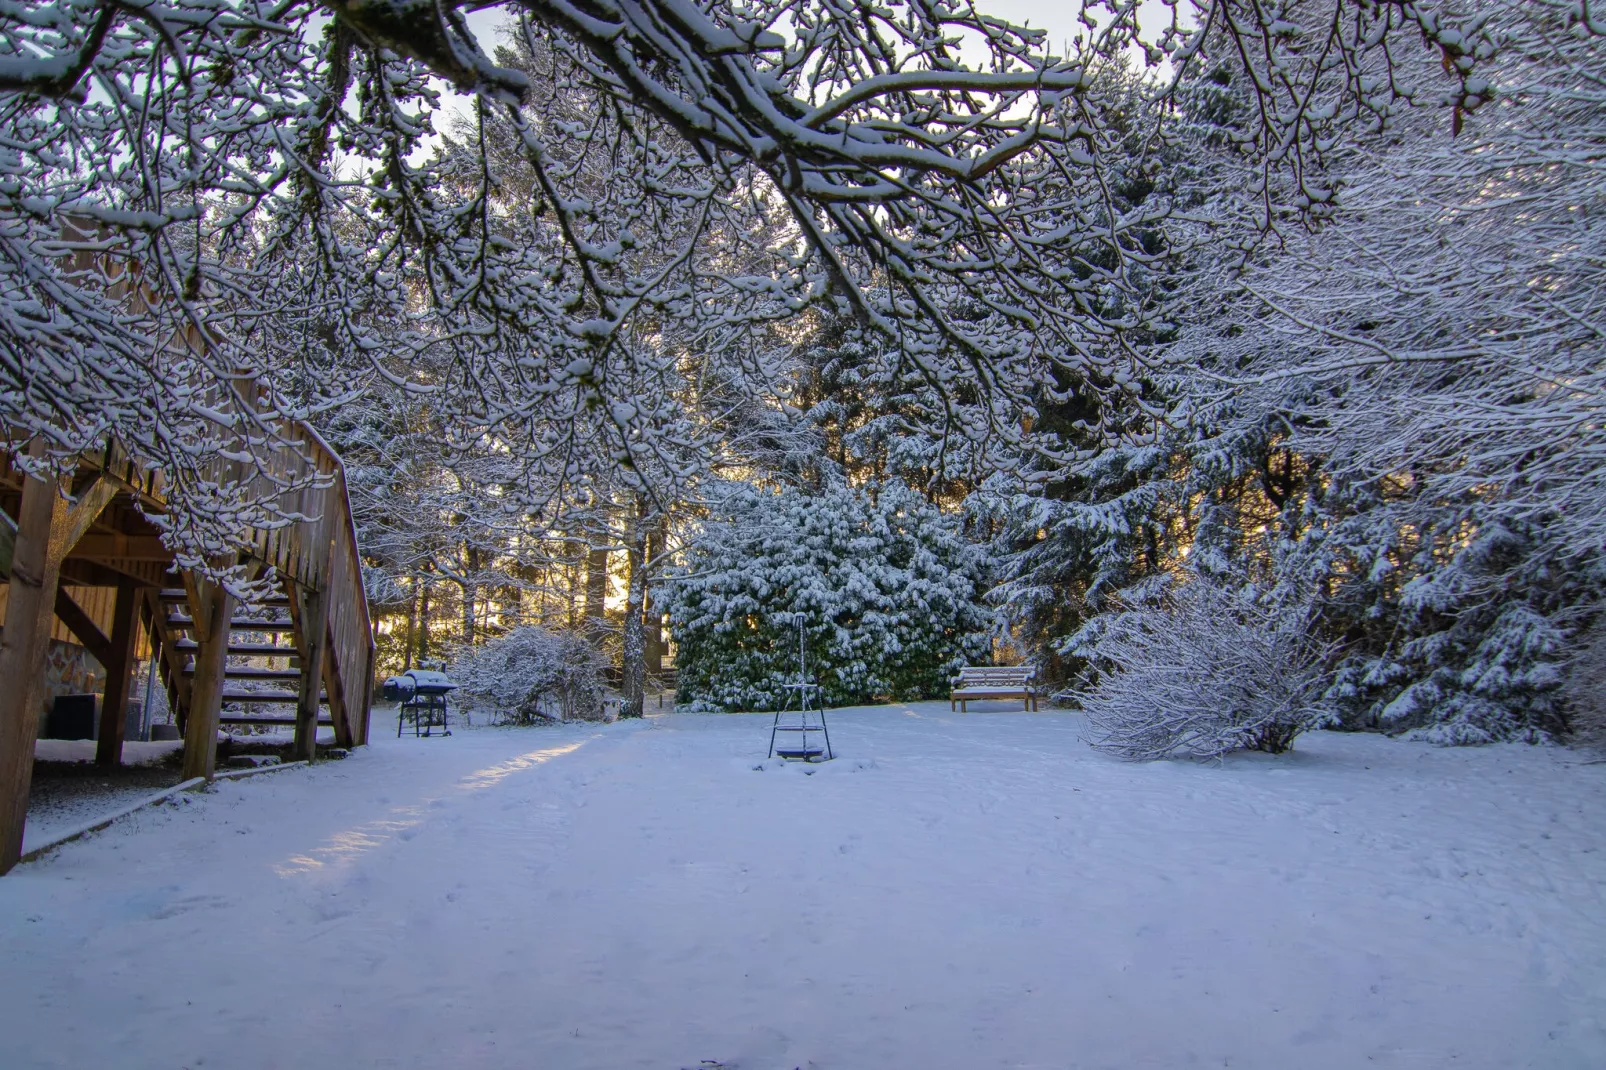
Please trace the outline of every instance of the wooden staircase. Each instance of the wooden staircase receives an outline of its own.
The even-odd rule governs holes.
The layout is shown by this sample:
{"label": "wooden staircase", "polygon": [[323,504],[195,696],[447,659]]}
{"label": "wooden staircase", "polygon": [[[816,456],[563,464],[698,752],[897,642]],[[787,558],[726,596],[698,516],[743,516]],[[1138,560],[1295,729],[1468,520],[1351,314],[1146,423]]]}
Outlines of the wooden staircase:
{"label": "wooden staircase", "polygon": [[[293,611],[293,600],[282,583],[278,592],[253,605],[236,611],[231,618],[218,721],[219,725],[294,726],[298,723],[296,709],[304,690],[310,691],[304,668],[309,639]],[[182,727],[187,720],[190,687],[195,674],[199,643],[195,635],[195,616],[189,604],[189,592],[182,588],[168,588],[150,594],[146,622],[159,650],[158,669],[171,708]],[[319,675],[318,686],[319,726],[338,727],[327,706],[328,694]]]}
{"label": "wooden staircase", "polygon": [[[242,500],[257,503],[263,519],[240,529],[204,570],[180,560],[165,540],[161,517],[169,512],[169,473],[131,454],[116,436],[85,450],[71,463],[40,464],[48,453],[44,440],[0,440],[0,570],[8,581],[0,655],[0,875],[20,859],[40,710],[45,706],[51,637],[59,621],[107,670],[95,761],[108,767],[119,764],[142,618],[157,653],[160,680],[184,729],[183,778],[212,778],[220,723],[294,724],[294,756],[312,759],[319,724],[328,724],[342,747],[367,743],[375,643],[343,464],[311,426],[280,415],[266,385],[242,371],[227,379],[193,381],[194,401],[219,414],[218,427],[232,427],[184,478],[238,488]],[[103,275],[107,295],[127,317],[145,317],[163,301],[159,273],[143,273],[103,252],[96,226],[74,223],[65,229],[65,269]],[[259,604],[242,606],[218,578],[243,574],[278,581]],[[103,589],[107,618],[92,618],[63,590],[63,584]],[[206,338],[187,327],[162,346],[189,361]],[[151,318],[153,339],[172,329]]]}
{"label": "wooden staircase", "polygon": [[[116,441],[80,455],[77,472],[55,483],[28,476],[0,443],[0,505],[16,527],[0,524],[0,565],[27,551],[42,583],[9,587],[5,629],[21,638],[0,677],[27,681],[28,687],[9,697],[0,687],[0,723],[17,722],[16,738],[0,738],[0,870],[4,872],[26,803],[25,776],[6,777],[5,760],[30,768],[35,718],[24,713],[41,705],[47,633],[54,615],[92,651],[104,652],[112,701],[103,704],[97,761],[115,765],[120,760],[123,713],[132,682],[134,641],[141,620],[156,652],[159,677],[184,735],[184,777],[212,777],[218,726],[229,724],[294,725],[294,756],[312,758],[318,725],[329,725],[339,746],[366,744],[375,646],[341,460],[310,427],[286,421],[281,438],[248,483],[294,522],[246,530],[247,543],[228,564],[246,565],[249,577],[275,579],[265,596],[248,606],[200,572],[181,567],[149,517],[167,511],[165,475],[135,462]],[[118,588],[114,622],[93,621],[56,589],[62,576],[77,584]],[[220,459],[217,478],[240,476]]]}

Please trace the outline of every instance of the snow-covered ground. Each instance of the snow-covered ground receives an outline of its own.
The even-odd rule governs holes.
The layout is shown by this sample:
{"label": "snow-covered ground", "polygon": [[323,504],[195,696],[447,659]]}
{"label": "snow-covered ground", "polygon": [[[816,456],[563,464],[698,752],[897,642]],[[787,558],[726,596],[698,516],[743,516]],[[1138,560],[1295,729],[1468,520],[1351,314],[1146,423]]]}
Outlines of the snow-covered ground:
{"label": "snow-covered ground", "polygon": [[1316,733],[1283,758],[1246,757],[1215,765],[1121,765],[1081,746],[1074,714],[952,713],[935,703],[833,713],[838,761],[809,769],[763,762],[768,717],[675,715],[618,725],[460,731],[450,738],[376,738],[347,760],[240,781],[139,815],[0,880],[0,1027],[6,1067],[431,1068],[882,1068],[1472,1067],[1606,1067],[1606,769],[1559,750],[1511,746],[1455,751],[1373,737]]}
{"label": "snow-covered ground", "polygon": [[93,768],[96,745],[94,740],[64,740],[42,739],[35,742],[35,759],[57,766],[45,772],[36,768],[31,787],[24,841],[25,851],[62,833],[176,784],[183,778],[177,765],[164,765],[162,761],[182,749],[182,741],[128,741],[123,744],[123,768],[109,774]]}
{"label": "snow-covered ground", "polygon": [[[72,740],[38,739],[35,744],[35,758],[42,761],[70,763],[85,763],[94,761],[97,745],[94,740]],[[153,763],[182,749],[182,740],[160,741],[130,741],[123,742],[122,759],[124,764],[132,766]]]}

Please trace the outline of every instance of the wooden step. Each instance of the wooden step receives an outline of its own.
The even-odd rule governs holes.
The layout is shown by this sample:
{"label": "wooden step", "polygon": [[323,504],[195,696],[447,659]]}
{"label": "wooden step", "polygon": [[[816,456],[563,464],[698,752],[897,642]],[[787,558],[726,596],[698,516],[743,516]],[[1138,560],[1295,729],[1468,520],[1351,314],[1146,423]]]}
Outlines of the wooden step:
{"label": "wooden step", "polygon": [[[225,713],[219,717],[219,724],[236,724],[274,726],[295,726],[296,718],[292,716],[236,716]],[[332,726],[332,720],[325,718],[321,718],[316,722],[320,727],[327,726]]]}
{"label": "wooden step", "polygon": [[[243,666],[225,666],[224,679],[232,679],[266,681],[299,681],[303,675],[299,669],[271,669]],[[185,677],[193,677],[195,668],[191,665],[182,670]]]}
{"label": "wooden step", "polygon": [[272,669],[247,666],[226,666],[224,673],[225,679],[233,679],[267,681],[299,681],[302,677],[301,669]]}
{"label": "wooden step", "polygon": [[[299,700],[298,692],[273,690],[269,691],[251,691],[224,688],[221,701],[257,704],[296,704]],[[319,701],[324,702],[328,696],[320,691]]]}
{"label": "wooden step", "polygon": [[[293,622],[287,618],[268,620],[252,620],[240,618],[230,621],[231,631],[290,632],[294,630]],[[174,615],[167,617],[166,622],[169,628],[188,630],[194,627],[193,617]]]}
{"label": "wooden step", "polygon": [[[276,657],[299,657],[296,648],[291,645],[274,646],[267,644],[231,643],[228,649],[229,655]],[[193,639],[183,638],[173,642],[174,649],[180,653],[192,655],[198,650],[198,645]]]}
{"label": "wooden step", "polygon": [[[182,604],[187,603],[188,595],[184,589],[161,589],[158,596],[161,602],[167,604]],[[287,595],[279,593],[269,595],[258,601],[250,604],[283,607],[289,605],[289,599]]]}

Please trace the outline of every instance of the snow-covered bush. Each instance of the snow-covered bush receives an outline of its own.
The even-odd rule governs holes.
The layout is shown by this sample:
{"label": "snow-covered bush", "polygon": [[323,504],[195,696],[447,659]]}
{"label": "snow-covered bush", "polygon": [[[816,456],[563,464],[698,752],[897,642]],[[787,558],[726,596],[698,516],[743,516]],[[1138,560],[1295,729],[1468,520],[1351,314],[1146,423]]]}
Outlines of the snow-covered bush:
{"label": "snow-covered bush", "polygon": [[488,705],[505,723],[530,724],[539,720],[595,720],[603,717],[602,659],[591,645],[578,635],[552,632],[526,625],[482,644],[466,649],[454,663],[451,671],[465,703]]}
{"label": "snow-covered bush", "polygon": [[1097,619],[1079,635],[1076,652],[1093,664],[1097,682],[1071,693],[1088,716],[1092,743],[1133,761],[1179,756],[1206,758],[1245,748],[1281,754],[1301,732],[1320,725],[1329,717],[1320,699],[1326,685],[1326,649],[1308,632],[1307,612],[1255,598],[1253,588],[1231,589],[1200,578],[1175,586],[1156,586],[1146,602],[1133,601]]}
{"label": "snow-covered bush", "polygon": [[841,486],[816,493],[738,488],[723,502],[723,518],[710,522],[664,594],[676,646],[680,699],[701,708],[724,710],[776,709],[789,697],[783,686],[797,675],[797,640],[790,614],[805,614],[809,661],[828,705],[864,704],[882,695],[904,700],[945,693],[952,670],[985,655],[992,614],[980,604],[988,561],[980,549],[964,538],[957,523],[901,484],[888,484],[873,494]]}

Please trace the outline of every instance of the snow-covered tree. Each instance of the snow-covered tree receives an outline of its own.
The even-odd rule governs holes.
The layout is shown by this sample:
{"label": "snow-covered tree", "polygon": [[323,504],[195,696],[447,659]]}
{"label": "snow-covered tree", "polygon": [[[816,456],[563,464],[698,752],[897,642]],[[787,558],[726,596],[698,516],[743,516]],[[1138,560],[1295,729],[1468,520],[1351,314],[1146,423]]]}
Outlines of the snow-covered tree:
{"label": "snow-covered tree", "polygon": [[[39,436],[59,458],[115,434],[142,460],[171,469],[175,528],[195,550],[228,549],[253,501],[248,478],[223,480],[197,459],[226,446],[247,470],[282,415],[319,415],[351,391],[389,386],[428,396],[453,449],[519,449],[538,481],[566,472],[576,427],[607,443],[600,455],[630,469],[671,443],[675,361],[693,350],[716,358],[715,380],[750,393],[773,386],[772,370],[753,365],[752,334],[816,308],[849,317],[881,356],[946,395],[962,382],[971,394],[948,415],[955,437],[1019,436],[1019,403],[1052,367],[1123,361],[1121,336],[1157,310],[1108,297],[1159,259],[1133,235],[1165,206],[1119,217],[1106,203],[1105,67],[1122,53],[1121,28],[1089,35],[1070,59],[1049,54],[1042,37],[956,4],[897,3],[870,15],[832,0],[752,5],[506,4],[536,75],[488,59],[455,5],[183,0],[157,8],[61,0],[0,12],[0,125],[15,133],[0,160],[0,279],[11,314],[0,320],[0,425],[12,436]],[[427,151],[443,102],[434,75],[473,97],[474,133],[440,156]],[[314,402],[277,387],[297,367],[330,386]],[[956,34],[979,43],[977,66],[961,63]],[[239,382],[269,383],[266,397],[235,397]]]}
{"label": "snow-covered tree", "polygon": [[1327,685],[1326,652],[1312,636],[1304,612],[1259,595],[1253,588],[1225,587],[1199,577],[1182,584],[1152,583],[1083,632],[1076,651],[1092,666],[1093,683],[1073,690],[1069,696],[1086,712],[1093,745],[1135,761],[1178,756],[1210,759],[1238,749],[1285,752],[1299,734],[1325,722],[1330,717],[1321,699]]}
{"label": "snow-covered tree", "polygon": [[883,696],[908,700],[944,693],[957,666],[986,656],[991,615],[979,602],[987,581],[985,555],[960,534],[958,522],[895,482],[867,492],[838,485],[818,493],[734,488],[685,553],[683,565],[672,575],[664,598],[675,643],[681,700],[720,710],[778,709],[798,671],[794,613],[804,617],[810,669],[830,706],[866,703]]}
{"label": "snow-covered tree", "polygon": [[530,724],[539,720],[596,720],[604,715],[602,675],[603,662],[595,648],[581,636],[524,626],[476,646],[463,648],[450,669],[463,702],[487,706],[500,717],[513,723]]}
{"label": "snow-covered tree", "polygon": [[[1180,368],[1205,370],[1184,382],[1195,413],[1210,412],[1217,397],[1253,422],[1283,428],[1282,447],[1303,460],[1302,523],[1283,517],[1280,566],[1326,591],[1326,619],[1347,641],[1336,694],[1347,723],[1420,731],[1443,742],[1468,742],[1566,731],[1559,689],[1572,635],[1598,611],[1602,576],[1601,385],[1606,352],[1597,320],[1606,298],[1606,247],[1595,219],[1606,195],[1597,164],[1606,149],[1598,72],[1606,58],[1606,37],[1576,4],[1499,2],[1481,5],[1476,26],[1476,109],[1449,100],[1452,122],[1432,107],[1395,108],[1377,136],[1347,145],[1328,225],[1286,232],[1278,252],[1235,262],[1219,278],[1224,300],[1185,324],[1169,355]],[[1402,86],[1430,87],[1442,73],[1444,57],[1401,57],[1388,70]]]}
{"label": "snow-covered tree", "polygon": [[[1443,743],[1563,734],[1569,726],[1560,685],[1574,635],[1599,609],[1601,589],[1597,406],[1601,253],[1594,223],[1601,138],[1594,74],[1605,54],[1600,26],[1571,4],[1344,5],[1310,2],[1261,6],[1286,25],[1264,49],[1237,50],[1234,36],[1254,31],[1241,4],[1215,5],[1214,44],[1204,38],[1175,90],[1170,136],[1203,175],[1187,226],[1198,226],[1174,331],[1155,337],[1143,390],[1172,414],[1149,435],[1089,444],[1085,461],[1044,471],[1052,478],[1021,490],[994,478],[988,502],[1006,522],[1007,579],[996,595],[1025,636],[1069,654],[1081,629],[1095,630],[1112,594],[1158,575],[1285,589],[1315,601],[1318,635],[1337,644],[1330,704],[1345,726],[1417,731]],[[1272,160],[1254,146],[1278,125],[1286,152]],[[1348,32],[1372,18],[1380,38]]]}

